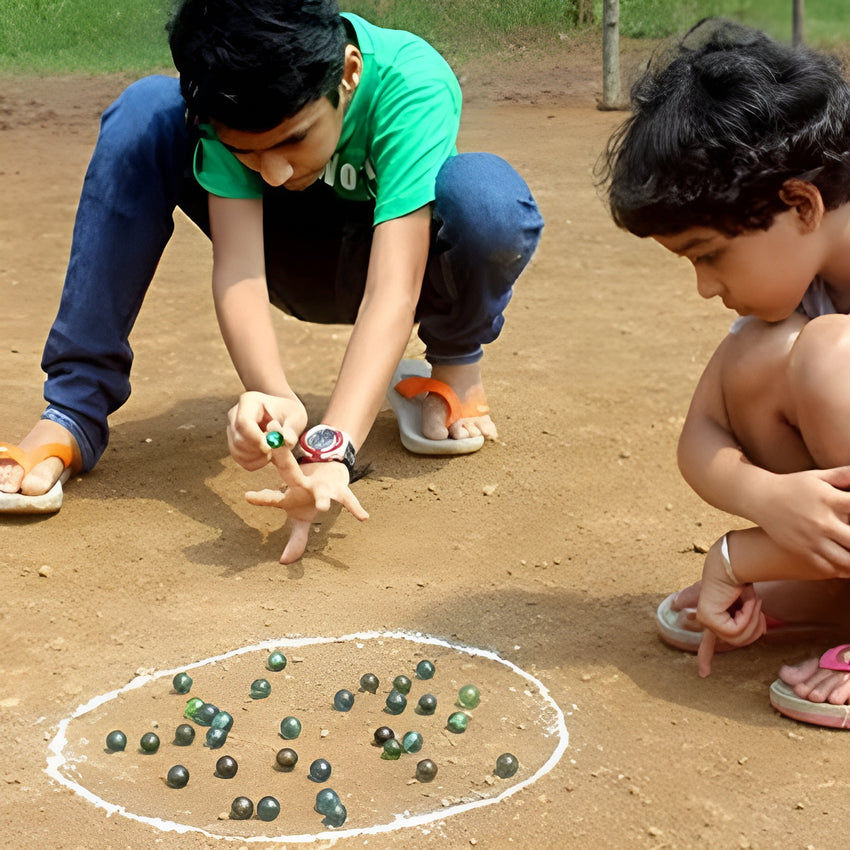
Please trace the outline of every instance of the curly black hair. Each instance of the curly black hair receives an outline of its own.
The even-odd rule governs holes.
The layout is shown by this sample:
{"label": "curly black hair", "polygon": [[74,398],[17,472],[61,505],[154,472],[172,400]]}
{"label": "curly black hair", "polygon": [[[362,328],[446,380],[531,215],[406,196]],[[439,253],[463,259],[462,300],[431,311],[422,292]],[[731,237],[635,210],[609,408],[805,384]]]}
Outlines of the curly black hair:
{"label": "curly black hair", "polygon": [[596,170],[606,188],[611,212],[617,225],[639,236],[673,234],[695,226],[709,226],[731,236],[747,231],[769,228],[776,214],[787,208],[778,195],[784,183],[793,177],[810,181],[819,189],[827,209],[833,209],[850,199],[850,86],[836,60],[803,46],[792,47],[775,41],[762,32],[724,19],[704,19],[673,46],[672,56],[656,56],[631,91],[632,114],[612,136]]}
{"label": "curly black hair", "polygon": [[233,129],[251,132],[264,132],[276,126],[315,100],[327,97],[337,106],[344,65],[346,33],[336,0],[181,0],[168,23],[169,42],[174,62],[180,74],[181,89],[191,113],[205,120],[214,119]]}

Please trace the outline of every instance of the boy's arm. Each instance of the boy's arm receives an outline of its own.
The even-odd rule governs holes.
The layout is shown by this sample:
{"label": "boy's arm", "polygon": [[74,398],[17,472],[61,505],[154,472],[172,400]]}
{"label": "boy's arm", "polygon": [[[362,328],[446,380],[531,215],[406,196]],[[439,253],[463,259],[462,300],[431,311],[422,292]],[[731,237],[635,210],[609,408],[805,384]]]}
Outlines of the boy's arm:
{"label": "boy's arm", "polygon": [[792,553],[810,569],[815,568],[825,577],[837,567],[846,568],[850,563],[850,556],[846,544],[850,531],[846,507],[847,467],[778,474],[753,464],[743,453],[734,436],[727,415],[721,387],[720,372],[725,342],[721,343],[706,368],[695,391],[680,438],[678,450],[679,467],[687,483],[708,503],[721,510],[747,519],[759,526],[782,548]]}
{"label": "boy's arm", "polygon": [[280,425],[288,445],[292,446],[306,425],[306,411],[287,381],[282,365],[275,332],[271,319],[265,274],[263,235],[262,202],[258,200],[230,199],[209,195],[210,224],[213,249],[213,294],[216,312],[223,339],[235,368],[246,390],[230,417],[229,440],[234,458],[248,469],[255,469],[268,461],[268,451],[263,438],[265,426],[274,421]]}
{"label": "boy's arm", "polygon": [[428,205],[405,216],[379,223],[374,231],[365,291],[339,373],[339,377],[322,421],[349,434],[358,449],[366,438],[383,401],[391,377],[409,341],[428,256],[430,241],[431,215]]}
{"label": "boy's arm", "polygon": [[[430,209],[427,205],[408,215],[379,224],[374,231],[365,292],[341,366],[337,383],[322,422],[347,433],[358,450],[365,440],[384,398],[390,379],[409,340],[429,252],[431,219]],[[333,500],[342,504],[359,520],[368,517],[349,489],[349,472],[342,463],[330,462],[305,464],[299,469],[306,481],[299,485],[294,477],[285,480],[289,486],[284,496],[273,491],[247,494],[251,503],[279,507],[287,511],[291,534],[280,560],[285,564],[292,563],[303,555],[307,545],[309,528],[317,513],[328,509]]]}

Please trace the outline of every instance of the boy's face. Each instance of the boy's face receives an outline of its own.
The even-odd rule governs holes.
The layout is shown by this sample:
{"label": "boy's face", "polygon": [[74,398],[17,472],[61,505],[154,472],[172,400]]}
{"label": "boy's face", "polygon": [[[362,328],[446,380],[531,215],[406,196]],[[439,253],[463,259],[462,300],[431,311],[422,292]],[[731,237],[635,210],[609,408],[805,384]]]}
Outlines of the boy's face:
{"label": "boy's face", "polygon": [[314,183],[322,174],[327,163],[333,155],[340,138],[344,111],[344,97],[335,108],[325,96],[308,104],[296,114],[270,130],[260,133],[253,133],[231,129],[214,121],[211,122],[218,138],[245,166],[259,173],[265,182],[272,186],[280,186],[293,191],[301,191]]}
{"label": "boy's face", "polygon": [[818,240],[813,238],[813,232],[801,227],[798,212],[792,209],[777,215],[768,230],[748,231],[732,238],[712,228],[694,227],[673,235],[658,235],[651,237],[672,252],[689,260],[696,270],[698,291],[705,299],[719,296],[727,307],[742,315],[752,315],[769,322],[782,321],[795,311],[811,281],[819,273],[821,257],[818,251]]}

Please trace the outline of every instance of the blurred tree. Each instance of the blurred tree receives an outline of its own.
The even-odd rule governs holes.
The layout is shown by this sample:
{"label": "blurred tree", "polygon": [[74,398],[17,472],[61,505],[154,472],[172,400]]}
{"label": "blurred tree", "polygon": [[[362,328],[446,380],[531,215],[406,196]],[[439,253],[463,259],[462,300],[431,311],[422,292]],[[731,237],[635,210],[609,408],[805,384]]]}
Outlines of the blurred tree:
{"label": "blurred tree", "polygon": [[567,9],[566,11],[567,21],[570,25],[577,26],[593,25],[594,20],[593,0],[567,0]]}

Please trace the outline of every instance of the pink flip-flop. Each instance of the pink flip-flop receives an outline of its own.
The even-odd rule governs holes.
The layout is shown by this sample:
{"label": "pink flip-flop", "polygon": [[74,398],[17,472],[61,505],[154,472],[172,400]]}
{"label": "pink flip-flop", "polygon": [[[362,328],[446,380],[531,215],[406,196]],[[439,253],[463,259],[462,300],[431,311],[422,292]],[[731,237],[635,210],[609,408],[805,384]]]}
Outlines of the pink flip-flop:
{"label": "pink flip-flop", "polygon": [[[815,702],[797,696],[789,685],[778,678],[770,687],[770,703],[778,712],[795,720],[815,725],[843,729],[850,728],[850,704],[839,705]],[[843,657],[850,656],[850,644],[842,644],[826,651],[819,660],[819,668],[842,672],[850,674],[850,662]]]}

